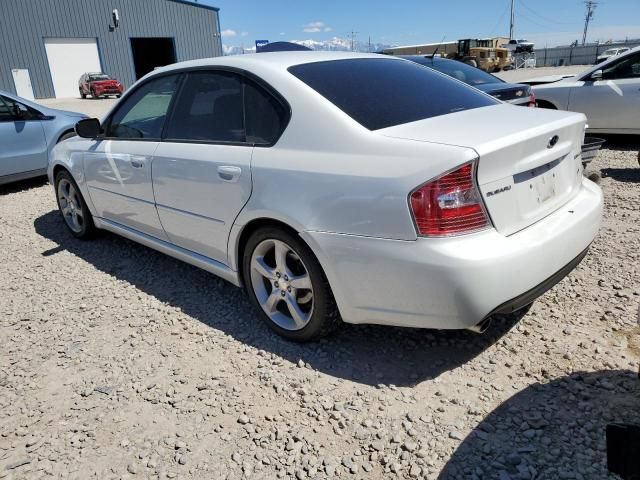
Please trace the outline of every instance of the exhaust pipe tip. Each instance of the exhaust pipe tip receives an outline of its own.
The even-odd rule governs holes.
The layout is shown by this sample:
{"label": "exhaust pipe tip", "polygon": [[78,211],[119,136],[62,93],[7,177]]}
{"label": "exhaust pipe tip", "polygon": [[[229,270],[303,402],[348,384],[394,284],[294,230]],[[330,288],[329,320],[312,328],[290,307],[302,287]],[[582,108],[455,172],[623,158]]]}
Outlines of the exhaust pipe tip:
{"label": "exhaust pipe tip", "polygon": [[482,334],[490,327],[492,322],[492,318],[491,317],[487,317],[476,325],[469,327],[466,329],[478,334]]}

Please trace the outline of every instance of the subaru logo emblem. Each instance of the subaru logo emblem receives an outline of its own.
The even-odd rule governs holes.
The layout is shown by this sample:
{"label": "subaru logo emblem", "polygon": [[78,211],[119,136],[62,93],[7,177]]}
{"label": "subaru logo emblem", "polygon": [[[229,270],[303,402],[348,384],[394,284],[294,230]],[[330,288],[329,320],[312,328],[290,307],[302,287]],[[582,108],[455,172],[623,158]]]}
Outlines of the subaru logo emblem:
{"label": "subaru logo emblem", "polygon": [[547,146],[547,148],[552,148],[557,144],[559,140],[559,136],[557,135],[555,135],[549,139]]}

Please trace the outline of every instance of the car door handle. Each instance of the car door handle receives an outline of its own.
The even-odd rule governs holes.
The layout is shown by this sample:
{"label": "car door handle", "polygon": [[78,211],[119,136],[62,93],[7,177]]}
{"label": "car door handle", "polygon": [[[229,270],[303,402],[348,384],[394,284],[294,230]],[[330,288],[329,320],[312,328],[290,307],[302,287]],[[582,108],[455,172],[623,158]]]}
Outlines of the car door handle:
{"label": "car door handle", "polygon": [[233,183],[237,182],[242,172],[241,168],[234,166],[220,166],[217,170],[219,176],[222,180]]}

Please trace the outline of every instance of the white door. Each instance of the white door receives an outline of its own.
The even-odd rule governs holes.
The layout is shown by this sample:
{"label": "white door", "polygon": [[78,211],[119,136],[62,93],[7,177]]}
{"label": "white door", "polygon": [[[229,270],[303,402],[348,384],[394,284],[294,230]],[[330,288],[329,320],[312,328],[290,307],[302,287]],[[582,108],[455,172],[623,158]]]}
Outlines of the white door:
{"label": "white door", "polygon": [[154,195],[151,179],[153,157],[160,141],[165,117],[172,97],[177,87],[178,75],[168,75],[146,82],[128,96],[105,122],[105,138],[97,139],[84,149],[84,171],[91,199],[97,211],[97,216],[163,240],[168,240],[160,223],[154,202]]}
{"label": "white door", "polygon": [[232,72],[191,72],[185,80],[166,129],[166,137],[154,154],[152,178],[157,210],[161,223],[171,242],[176,245],[228,265],[227,244],[231,227],[235,219],[251,194],[251,174],[250,167],[254,141],[246,141],[243,106],[243,82],[240,76]]}
{"label": "white door", "polygon": [[32,86],[28,69],[12,69],[12,73],[17,96],[30,100],[34,100],[34,96]]}
{"label": "white door", "polygon": [[46,38],[45,47],[56,98],[70,98],[79,96],[79,89],[78,82],[81,75],[87,72],[102,72],[97,45],[96,38]]}

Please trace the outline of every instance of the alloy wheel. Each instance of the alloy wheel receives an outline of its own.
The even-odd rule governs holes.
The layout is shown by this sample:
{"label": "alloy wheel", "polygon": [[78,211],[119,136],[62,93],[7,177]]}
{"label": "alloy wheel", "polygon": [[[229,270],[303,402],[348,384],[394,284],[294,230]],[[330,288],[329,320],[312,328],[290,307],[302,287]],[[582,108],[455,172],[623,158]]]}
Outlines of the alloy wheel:
{"label": "alloy wheel", "polygon": [[271,321],[283,329],[293,331],[302,329],[308,324],[313,313],[314,301],[313,288],[307,267],[296,252],[283,241],[274,239],[267,239],[258,244],[254,250],[251,259],[251,284],[256,297],[262,309]]}
{"label": "alloy wheel", "polygon": [[57,190],[60,209],[67,225],[74,233],[80,233],[84,227],[85,221],[83,213],[81,199],[74,185],[68,180],[63,178],[59,181]]}

